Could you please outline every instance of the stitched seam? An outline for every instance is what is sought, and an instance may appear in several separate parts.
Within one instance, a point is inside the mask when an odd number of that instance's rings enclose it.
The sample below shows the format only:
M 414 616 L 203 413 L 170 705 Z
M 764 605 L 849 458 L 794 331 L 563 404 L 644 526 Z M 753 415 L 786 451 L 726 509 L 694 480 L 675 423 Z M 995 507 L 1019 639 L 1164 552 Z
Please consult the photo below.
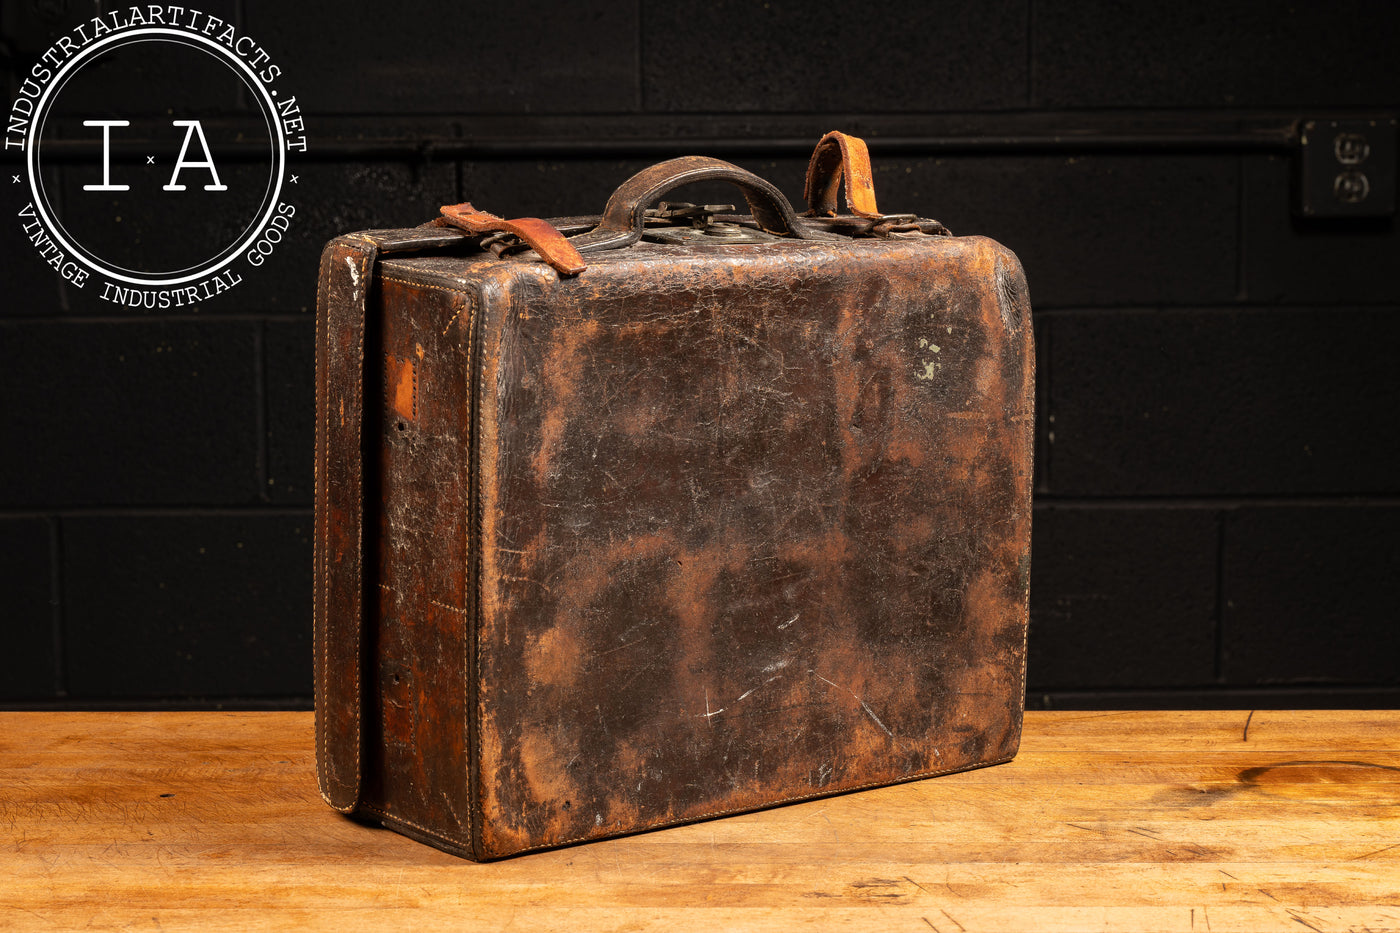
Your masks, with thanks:
M 1019 699 L 1019 707 L 1021 711 L 1021 723 L 1017 733 L 1017 744 L 1018 748 L 1023 730 L 1028 660 L 1029 610 L 1029 575 L 1027 576 L 1027 590 L 1023 595 L 1024 615 L 1018 610 L 1018 620 L 1022 626 L 1023 636 L 1022 645 Z M 1028 515 L 1032 513 L 1033 479 L 1029 476 L 1026 481 L 1029 489 L 1024 504 Z M 1032 435 L 1031 440 L 1033 446 L 1034 438 L 1033 420 L 1027 422 L 1025 430 Z M 1028 539 L 1025 543 L 1025 557 L 1030 558 L 1030 542 L 1028 533 Z M 1032 350 L 1031 359 L 1034 367 L 1034 351 Z M 1034 381 L 1034 375 L 1032 371 L 1032 386 Z M 1034 534 L 1032 528 L 1029 534 Z
M 484 573 L 484 538 L 482 520 L 481 445 L 482 401 L 485 397 L 486 383 L 484 356 L 475 346 L 474 333 L 477 320 L 485 317 L 485 301 L 478 302 L 473 295 L 474 308 L 468 331 L 468 357 L 475 372 L 477 384 L 475 403 L 472 407 L 472 434 L 469 459 L 473 462 L 469 474 L 476 489 L 472 504 L 474 514 L 469 517 L 469 554 L 474 554 L 477 565 L 474 610 L 468 620 L 473 658 L 472 682 L 467 685 L 466 695 L 471 707 L 467 712 L 468 728 L 474 727 L 476 735 L 474 758 L 468 763 L 468 778 L 472 843 L 471 851 L 478 856 L 482 855 L 485 818 L 484 787 L 479 775 L 483 760 L 483 723 L 480 714 L 479 692 L 482 684 L 482 652 Z
M 317 751 L 318 790 L 325 802 L 331 806 L 326 773 L 325 738 L 325 719 L 322 707 L 326 700 L 325 693 L 327 662 L 326 638 L 321 617 L 328 599 L 328 562 L 325 554 L 328 538 L 329 522 L 322 496 L 322 474 L 328 454 L 329 393 L 323 384 L 329 364 L 330 330 L 328 292 L 329 266 L 323 263 L 318 288 L 318 324 L 325 333 L 326 360 L 323 364 L 319 345 L 315 358 L 317 397 L 322 416 L 317 425 L 317 456 L 314 473 L 317 534 L 317 567 L 313 568 L 321 578 L 322 587 L 318 598 L 313 598 L 313 645 L 318 657 L 321 677 L 317 685 L 320 702 L 313 704 Z
M 879 787 L 891 786 L 953 773 L 1010 762 L 1014 755 L 984 762 L 975 762 L 955 767 L 917 773 L 895 781 L 877 780 L 853 786 L 822 790 L 810 793 L 785 797 L 763 803 L 762 808 Z M 737 806 L 647 826 L 640 829 L 622 830 L 621 833 L 657 830 L 732 814 L 751 812 L 757 808 L 750 806 Z M 513 855 L 592 840 L 600 840 L 609 836 L 583 835 L 568 839 L 532 846 L 507 853 Z
M 455 322 L 460 316 L 463 310 L 469 306 L 469 301 L 458 302 L 457 309 L 442 330 L 441 335 L 445 336 Z
M 470 434 L 468 443 L 469 479 L 468 498 L 470 513 L 467 517 L 467 559 L 477 561 L 477 578 L 474 596 L 469 604 L 474 609 L 464 620 L 464 640 L 471 639 L 467 646 L 472 651 L 474 674 L 464 668 L 464 675 L 475 679 L 464 685 L 464 702 L 466 724 L 470 734 L 475 722 L 476 756 L 467 763 L 469 830 L 472 852 L 480 856 L 478 819 L 484 823 L 485 816 L 481 798 L 482 791 L 477 778 L 482 753 L 481 724 L 478 720 L 478 694 L 481 683 L 481 612 L 484 575 L 481 553 L 482 546 L 480 496 L 480 458 L 478 450 L 480 439 L 481 405 L 485 383 L 483 355 L 479 354 L 475 344 L 475 325 L 484 312 L 484 307 L 474 292 L 468 295 L 471 306 L 467 338 L 467 357 L 470 368 L 469 374 L 476 376 L 480 383 L 471 407 Z M 470 579 L 470 563 L 463 576 Z M 474 487 L 477 495 L 471 496 Z
M 458 286 L 452 286 L 417 282 L 399 277 L 387 275 L 381 275 L 381 280 L 392 282 L 409 287 L 441 291 L 461 295 L 467 300 L 462 302 L 441 332 L 444 337 L 464 310 L 472 309 L 474 303 L 473 294 L 469 289 Z M 474 314 L 469 314 L 470 325 L 474 325 Z M 471 352 L 469 332 L 468 355 Z
M 472 849 L 469 841 L 464 841 L 458 837 L 436 831 L 420 824 L 397 815 L 391 814 L 379 808 L 369 804 L 362 804 L 360 809 L 374 813 L 392 822 L 400 823 L 411 827 L 425 834 L 471 851 Z
M 363 396 L 363 374 L 365 337 L 370 290 L 372 285 L 369 277 L 372 273 L 377 246 L 373 240 L 363 238 L 371 244 L 371 250 L 361 250 L 360 278 L 362 286 L 357 354 L 359 368 L 361 399 L 361 415 L 355 423 L 355 455 L 361 459 L 356 492 L 358 511 L 356 518 L 356 554 L 357 584 L 354 589 L 352 618 L 354 643 L 353 685 L 354 709 L 354 763 L 355 769 L 354 804 L 359 802 L 362 784 L 362 765 L 361 760 L 363 699 L 360 674 L 363 663 L 362 653 L 362 630 L 365 624 L 361 595 L 365 562 L 363 546 L 364 530 L 364 473 L 362 435 L 365 406 Z
M 1017 749 L 1023 732 L 1028 660 L 1029 610 L 1029 575 L 1026 591 L 1023 597 L 1024 614 L 1018 609 L 1018 620 L 1022 626 L 1023 636 L 1020 669 L 1019 707 L 1022 717 L 1017 730 Z M 1029 359 L 1032 414 L 1024 423 L 1023 431 L 1029 435 L 1029 446 L 1033 451 L 1034 443 L 1035 365 L 1034 327 L 1030 326 L 1027 332 L 1030 342 Z M 1033 470 L 1032 475 L 1026 478 L 1027 490 L 1023 503 L 1028 515 L 1033 514 Z M 1029 561 L 1031 554 L 1029 537 L 1034 533 L 1032 528 L 1025 543 L 1024 557 Z
M 437 290 L 467 295 L 471 294 L 460 286 L 451 286 L 418 282 L 390 275 L 380 275 L 381 280 L 392 282 L 415 288 Z

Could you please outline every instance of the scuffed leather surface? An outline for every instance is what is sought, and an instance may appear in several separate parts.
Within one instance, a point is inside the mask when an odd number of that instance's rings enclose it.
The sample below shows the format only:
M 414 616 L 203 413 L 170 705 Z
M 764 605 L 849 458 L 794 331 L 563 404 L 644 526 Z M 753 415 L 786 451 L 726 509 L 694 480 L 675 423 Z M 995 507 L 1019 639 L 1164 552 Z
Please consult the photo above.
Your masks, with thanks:
M 481 855 L 494 856 L 1005 760 L 1015 753 L 1021 720 L 1029 554 L 1033 360 L 1026 286 L 1015 256 L 988 240 L 939 238 L 836 244 L 782 242 L 769 248 L 638 247 L 595 257 L 586 275 L 563 281 L 539 263 L 491 263 L 456 271 L 481 287 L 482 360 L 478 396 L 480 510 L 478 688 Z M 451 260 L 424 260 L 425 271 L 450 272 Z

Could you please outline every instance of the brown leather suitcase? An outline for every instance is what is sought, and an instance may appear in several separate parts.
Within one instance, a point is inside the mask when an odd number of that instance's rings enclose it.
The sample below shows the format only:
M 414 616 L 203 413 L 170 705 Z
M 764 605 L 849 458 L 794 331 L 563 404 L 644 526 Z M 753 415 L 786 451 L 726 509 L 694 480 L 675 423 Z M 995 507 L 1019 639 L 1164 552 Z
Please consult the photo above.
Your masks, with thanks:
M 463 857 L 487 859 L 1008 761 L 1016 753 L 1022 720 L 1031 509 L 1033 350 L 1028 291 L 1016 256 L 987 238 L 951 236 L 937 221 L 878 213 L 861 141 L 830 133 L 813 156 L 802 218 L 774 186 L 728 163 L 693 156 L 656 165 L 621 185 L 598 218 L 504 221 L 459 204 L 427 227 L 351 234 L 330 242 L 322 259 L 318 297 L 315 663 L 318 776 L 327 803 Z M 677 185 L 719 178 L 740 187 L 752 215 L 656 202 Z M 835 212 L 843 176 L 848 212 Z

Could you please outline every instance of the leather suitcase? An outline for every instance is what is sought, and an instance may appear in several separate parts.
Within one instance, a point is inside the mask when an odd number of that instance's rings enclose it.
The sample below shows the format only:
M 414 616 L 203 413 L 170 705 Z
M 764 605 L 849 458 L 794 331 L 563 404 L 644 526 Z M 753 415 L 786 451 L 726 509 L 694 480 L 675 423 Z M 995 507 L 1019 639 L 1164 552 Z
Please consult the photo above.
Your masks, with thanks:
M 1022 722 L 1031 511 L 1033 348 L 1027 288 L 1016 256 L 990 239 L 952 236 L 935 221 L 877 211 L 864 144 L 830 133 L 813 156 L 801 218 L 772 184 L 730 164 L 697 156 L 660 163 L 621 185 L 599 217 L 507 221 L 459 204 L 423 228 L 348 234 L 325 248 L 318 294 L 315 667 L 318 780 L 329 805 L 464 857 L 488 859 L 1008 761 L 1016 754 Z M 739 186 L 752 213 L 656 202 L 677 185 L 716 178 Z M 836 212 L 843 177 L 848 210 Z

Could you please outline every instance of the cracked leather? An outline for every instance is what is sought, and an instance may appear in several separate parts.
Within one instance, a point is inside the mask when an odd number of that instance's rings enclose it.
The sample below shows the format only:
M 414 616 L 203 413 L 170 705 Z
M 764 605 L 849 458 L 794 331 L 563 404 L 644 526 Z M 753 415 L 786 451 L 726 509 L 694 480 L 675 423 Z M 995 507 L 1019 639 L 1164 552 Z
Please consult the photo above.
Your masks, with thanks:
M 588 251 L 586 272 L 566 278 L 531 254 L 497 258 L 454 229 L 422 228 L 345 236 L 326 247 L 318 306 L 317 733 L 321 789 L 330 803 L 467 858 L 491 858 L 1007 761 L 1018 748 L 1023 705 L 1031 497 L 1033 349 L 1027 287 L 1015 255 L 983 237 L 780 239 L 756 245 L 654 244 Z M 785 202 L 764 224 L 775 227 L 793 214 Z M 635 231 L 635 216 L 617 211 L 618 227 Z

